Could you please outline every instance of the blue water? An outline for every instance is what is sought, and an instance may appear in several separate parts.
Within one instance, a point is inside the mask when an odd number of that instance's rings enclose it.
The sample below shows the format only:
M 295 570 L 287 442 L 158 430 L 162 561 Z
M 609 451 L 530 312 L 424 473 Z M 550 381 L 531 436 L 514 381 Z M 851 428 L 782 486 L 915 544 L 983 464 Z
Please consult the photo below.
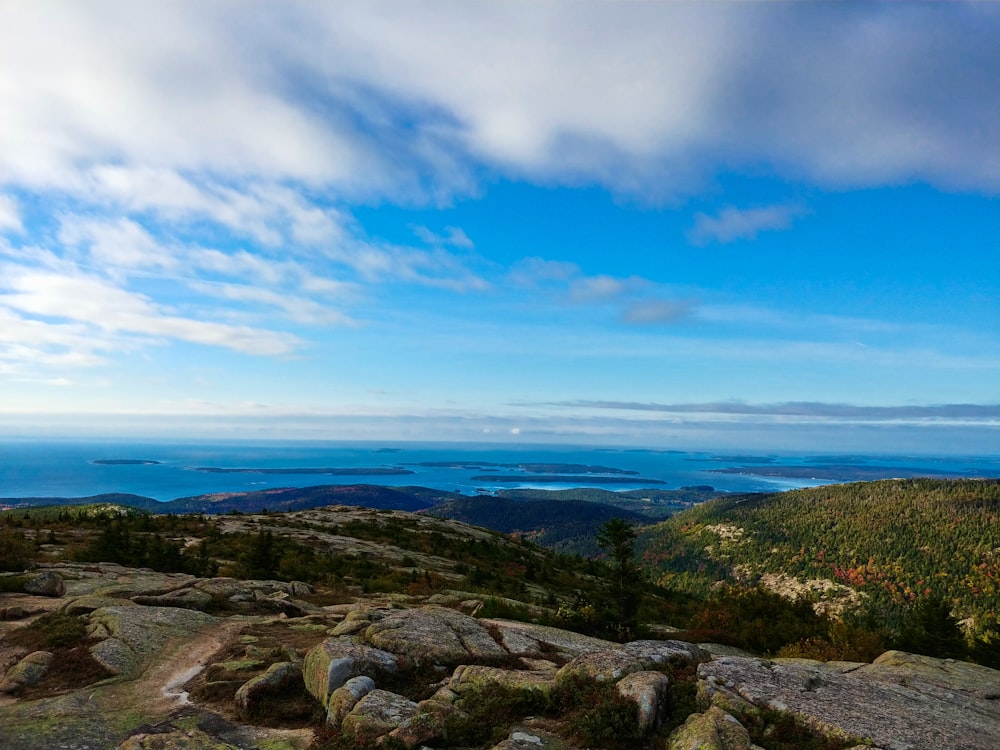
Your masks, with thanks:
M 467 445 L 317 442 L 227 443 L 204 442 L 172 443 L 97 441 L 4 440 L 0 442 L 0 497 L 78 497 L 115 492 L 133 493 L 163 500 L 217 492 L 247 491 L 278 487 L 368 483 L 389 486 L 419 485 L 469 494 L 502 488 L 535 487 L 550 489 L 584 486 L 621 490 L 653 486 L 668 490 L 691 485 L 711 485 L 717 489 L 736 492 L 773 491 L 825 484 L 838 479 L 788 478 L 712 473 L 712 469 L 755 466 L 835 464 L 886 467 L 886 476 L 895 476 L 891 467 L 905 467 L 964 476 L 1000 477 L 1000 457 L 824 456 L 774 454 L 747 455 L 547 446 L 473 446 Z M 418 466 L 426 462 L 476 462 L 498 463 L 574 463 L 639 472 L 635 483 L 623 484 L 577 481 L 567 483 L 493 482 L 472 477 L 492 473 L 506 475 L 521 473 L 512 468 L 438 467 Z M 196 471 L 197 467 L 251 468 L 322 467 L 397 467 L 412 470 L 415 474 L 388 476 L 271 475 L 248 473 L 219 474 Z M 150 460 L 159 464 L 127 465 L 94 464 L 94 460 Z M 642 479 L 659 479 L 665 484 L 653 485 Z

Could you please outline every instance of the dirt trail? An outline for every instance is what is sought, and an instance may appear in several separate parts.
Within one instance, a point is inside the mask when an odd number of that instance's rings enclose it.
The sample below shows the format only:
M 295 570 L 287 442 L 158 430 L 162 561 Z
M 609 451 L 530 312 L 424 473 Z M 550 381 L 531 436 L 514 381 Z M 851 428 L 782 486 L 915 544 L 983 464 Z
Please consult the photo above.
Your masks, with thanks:
M 189 703 L 187 693 L 181 688 L 204 668 L 208 659 L 226 645 L 251 621 L 241 617 L 231 617 L 220 621 L 185 639 L 172 642 L 155 657 L 155 661 L 136 680 L 126 683 L 126 687 L 143 701 L 143 711 L 164 715 L 181 706 Z

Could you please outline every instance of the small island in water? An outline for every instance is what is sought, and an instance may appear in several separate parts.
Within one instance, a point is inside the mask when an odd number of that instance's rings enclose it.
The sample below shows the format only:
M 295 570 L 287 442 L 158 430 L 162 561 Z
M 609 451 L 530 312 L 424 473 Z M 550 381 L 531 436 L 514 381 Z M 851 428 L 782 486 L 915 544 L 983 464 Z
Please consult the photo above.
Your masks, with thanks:
M 162 464 L 162 461 L 141 459 L 97 459 L 92 461 L 93 464 L 98 465 L 158 465 Z

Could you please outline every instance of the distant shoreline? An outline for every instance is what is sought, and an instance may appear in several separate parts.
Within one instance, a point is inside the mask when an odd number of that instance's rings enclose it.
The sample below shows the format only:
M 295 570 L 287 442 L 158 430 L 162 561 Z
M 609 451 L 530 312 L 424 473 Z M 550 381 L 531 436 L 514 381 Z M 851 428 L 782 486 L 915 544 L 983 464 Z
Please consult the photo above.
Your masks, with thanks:
M 768 465 L 766 466 L 747 466 L 712 469 L 706 470 L 711 473 L 724 474 L 741 474 L 753 476 L 778 478 L 828 480 L 840 482 L 867 481 L 892 478 L 918 478 L 923 477 L 940 479 L 949 478 L 974 478 L 967 475 L 944 471 L 906 467 L 894 467 L 847 465 L 821 465 L 799 466 L 782 465 L 780 466 Z

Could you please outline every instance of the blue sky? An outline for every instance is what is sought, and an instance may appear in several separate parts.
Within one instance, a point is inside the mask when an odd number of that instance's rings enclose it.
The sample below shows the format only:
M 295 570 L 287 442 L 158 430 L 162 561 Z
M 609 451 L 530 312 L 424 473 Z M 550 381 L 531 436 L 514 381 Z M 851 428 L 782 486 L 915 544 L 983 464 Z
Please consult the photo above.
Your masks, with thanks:
M 657 447 L 999 453 L 1000 425 L 1000 5 L 990 3 L 188 2 L 0 2 L 0 433 L 590 443 Z

